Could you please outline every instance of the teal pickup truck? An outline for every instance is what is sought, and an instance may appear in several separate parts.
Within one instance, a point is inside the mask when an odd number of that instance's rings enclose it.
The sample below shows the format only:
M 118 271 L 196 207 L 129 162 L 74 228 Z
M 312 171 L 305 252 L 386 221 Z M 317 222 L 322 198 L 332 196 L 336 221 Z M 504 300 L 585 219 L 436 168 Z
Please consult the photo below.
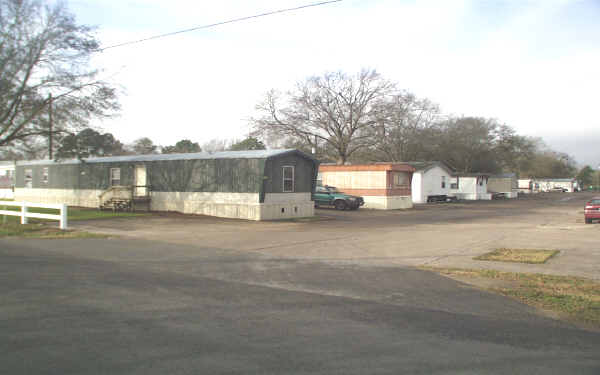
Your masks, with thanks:
M 347 209 L 351 210 L 355 210 L 364 205 L 364 201 L 362 197 L 354 196 L 346 194 L 337 190 L 337 188 L 332 186 L 317 186 L 315 190 L 314 199 L 316 207 L 323 206 L 333 206 L 339 210 L 343 210 Z

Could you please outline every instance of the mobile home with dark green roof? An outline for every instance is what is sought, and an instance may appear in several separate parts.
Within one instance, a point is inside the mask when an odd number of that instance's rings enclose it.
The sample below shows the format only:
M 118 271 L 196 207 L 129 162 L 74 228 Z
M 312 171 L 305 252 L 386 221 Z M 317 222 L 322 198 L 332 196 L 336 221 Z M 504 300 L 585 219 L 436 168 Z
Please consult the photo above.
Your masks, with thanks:
M 44 160 L 16 162 L 15 200 L 44 203 L 65 203 L 72 206 L 93 207 L 105 207 L 108 202 L 122 200 L 145 200 L 152 211 L 175 211 L 185 213 L 254 220 L 266 220 L 314 216 L 314 204 L 312 197 L 315 187 L 319 162 L 310 156 L 295 149 L 278 150 L 226 151 L 228 152 L 145 155 L 104 157 L 56 161 Z

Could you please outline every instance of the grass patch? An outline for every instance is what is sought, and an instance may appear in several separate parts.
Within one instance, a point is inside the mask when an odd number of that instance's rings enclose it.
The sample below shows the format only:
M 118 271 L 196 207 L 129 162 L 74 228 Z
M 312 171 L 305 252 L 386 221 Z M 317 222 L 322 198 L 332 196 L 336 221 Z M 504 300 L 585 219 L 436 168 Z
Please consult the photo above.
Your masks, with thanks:
M 102 219 L 122 217 L 134 217 L 151 215 L 149 213 L 139 212 L 116 212 L 104 210 L 103 211 L 96 209 L 84 208 L 68 207 L 68 221 L 87 220 Z M 20 217 L 0 215 L 0 224 L 7 223 L 16 223 L 20 222 Z M 55 209 L 37 208 L 30 208 L 29 211 L 35 213 L 58 214 L 59 210 Z M 0 200 L 0 210 L 20 211 L 20 207 L 15 207 L 3 206 Z M 33 223 L 48 222 L 46 219 L 28 218 L 29 222 Z
M 500 248 L 472 259 L 476 260 L 493 261 L 514 262 L 536 264 L 544 263 L 549 259 L 560 252 L 557 250 L 546 250 L 524 249 L 516 249 Z
M 107 238 L 107 235 L 96 234 L 82 231 L 60 230 L 59 228 L 49 227 L 43 224 L 29 224 L 23 225 L 19 223 L 9 223 L 7 224 L 0 225 L 0 238 L 5 237 L 39 238 L 46 239 L 61 239 L 84 238 Z
M 466 278 L 482 278 L 498 280 L 500 286 L 485 288 L 487 289 L 519 300 L 529 305 L 555 312 L 568 320 L 600 328 L 600 283 L 587 279 L 578 277 L 549 275 L 528 273 L 516 273 L 491 270 L 457 269 L 447 268 L 425 268 L 449 277 Z

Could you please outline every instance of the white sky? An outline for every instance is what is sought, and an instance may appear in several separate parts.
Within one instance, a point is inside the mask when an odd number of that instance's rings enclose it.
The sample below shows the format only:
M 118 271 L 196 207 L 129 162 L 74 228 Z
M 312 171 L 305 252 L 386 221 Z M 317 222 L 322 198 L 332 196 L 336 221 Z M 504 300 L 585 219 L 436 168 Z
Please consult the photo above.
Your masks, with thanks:
M 600 82 L 600 1 L 549 0 L 409 1 L 395 0 L 345 0 L 338 3 L 216 27 L 109 50 L 95 57 L 93 63 L 123 89 L 121 117 L 97 124 L 126 143 L 145 135 L 161 146 L 186 138 L 201 144 L 215 138 L 244 138 L 248 131 L 248 118 L 255 114 L 254 107 L 270 88 L 286 89 L 309 76 L 337 70 L 353 73 L 364 67 L 374 68 L 406 89 L 437 102 L 445 113 L 492 117 L 515 128 L 520 134 L 543 137 L 555 150 L 571 153 L 580 162 L 600 165 L 600 121 L 597 117 Z M 71 0 L 67 3 L 79 23 L 98 26 L 98 36 L 104 46 L 264 12 L 308 4 L 317 0 L 216 0 L 212 1 L 156 0 Z

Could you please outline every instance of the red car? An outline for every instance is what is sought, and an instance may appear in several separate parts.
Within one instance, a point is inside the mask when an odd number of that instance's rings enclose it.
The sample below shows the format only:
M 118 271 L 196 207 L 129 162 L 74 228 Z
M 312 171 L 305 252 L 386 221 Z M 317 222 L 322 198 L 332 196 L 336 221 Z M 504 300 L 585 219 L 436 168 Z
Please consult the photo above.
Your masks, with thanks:
M 588 224 L 592 223 L 593 220 L 600 220 L 600 197 L 595 197 L 590 200 L 590 201 L 586 203 L 584 210 L 585 223 Z

